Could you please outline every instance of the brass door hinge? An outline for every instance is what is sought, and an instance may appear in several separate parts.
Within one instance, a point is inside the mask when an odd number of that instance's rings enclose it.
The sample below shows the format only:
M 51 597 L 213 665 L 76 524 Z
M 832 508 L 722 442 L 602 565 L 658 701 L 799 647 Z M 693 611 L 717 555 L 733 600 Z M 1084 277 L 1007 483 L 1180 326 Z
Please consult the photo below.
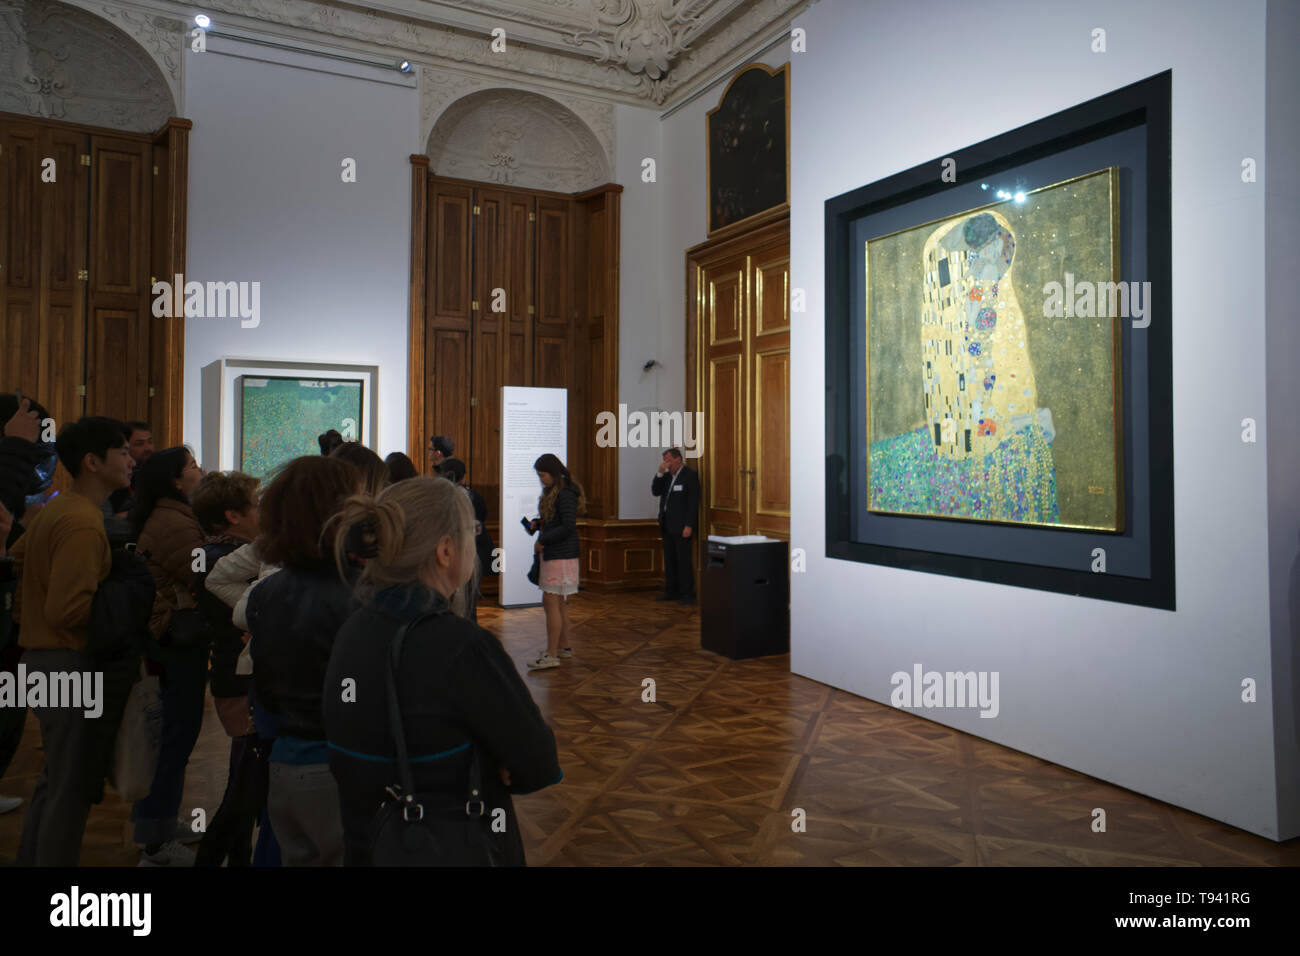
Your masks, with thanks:
M 82 269 L 78 271 L 77 278 L 80 280 L 88 280 L 88 269 Z
M 91 158 L 90 154 L 81 154 L 80 159 L 80 164 L 87 167 L 91 165 Z
M 155 176 L 159 175 L 159 168 L 156 164 L 153 167 L 153 175 Z
M 84 384 L 80 384 L 75 387 L 77 395 L 83 397 L 86 395 L 86 387 Z
M 470 402 L 470 407 L 477 407 L 477 397 L 471 397 Z
M 148 390 L 148 395 L 151 399 L 156 396 L 156 388 L 151 386 Z
M 534 222 L 536 218 L 535 213 L 529 211 L 528 218 L 528 222 Z
M 527 309 L 527 314 L 531 316 L 535 314 L 535 308 L 533 305 L 529 305 Z
M 475 204 L 472 209 L 472 215 L 477 216 L 481 214 L 481 207 L 477 204 Z
M 479 304 L 477 300 L 472 300 L 471 305 L 471 311 L 475 311 L 479 310 Z

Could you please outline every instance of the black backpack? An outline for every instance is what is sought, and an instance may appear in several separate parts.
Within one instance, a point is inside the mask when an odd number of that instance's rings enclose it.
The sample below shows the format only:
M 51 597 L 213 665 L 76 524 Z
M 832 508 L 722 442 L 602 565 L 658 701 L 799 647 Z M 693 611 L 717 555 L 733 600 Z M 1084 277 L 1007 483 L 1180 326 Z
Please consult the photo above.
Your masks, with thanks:
M 149 627 L 157 588 L 144 556 L 131 545 L 111 550 L 111 571 L 100 584 L 93 598 L 87 648 L 99 661 L 114 661 L 152 649 L 154 642 Z
M 156 644 L 148 628 L 157 589 L 144 554 L 129 545 L 111 550 L 111 570 L 96 591 L 92 603 L 87 647 L 103 677 L 103 711 L 100 719 L 88 722 L 85 744 L 86 752 L 81 769 L 86 798 L 97 805 L 103 798 L 104 782 L 112 767 L 117 734 L 132 687 L 139 678 L 141 654 L 155 655 Z

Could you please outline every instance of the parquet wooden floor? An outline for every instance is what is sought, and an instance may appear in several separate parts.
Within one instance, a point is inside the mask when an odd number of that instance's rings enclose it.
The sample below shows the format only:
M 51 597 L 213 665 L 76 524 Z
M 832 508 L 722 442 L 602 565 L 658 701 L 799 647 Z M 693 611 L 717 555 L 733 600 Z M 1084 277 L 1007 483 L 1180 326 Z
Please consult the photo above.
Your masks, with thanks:
M 788 673 L 788 656 L 736 662 L 699 650 L 699 610 L 654 602 L 651 594 L 583 595 L 570 599 L 575 658 L 556 669 L 529 674 L 522 663 L 544 645 L 542 610 L 480 608 L 480 623 L 500 636 L 557 735 L 563 783 L 515 801 L 529 861 L 533 865 L 746 865 L 1099 866 L 1300 865 L 1300 839 L 1282 845 L 1038 759 Z M 228 744 L 210 705 L 187 776 L 184 813 L 199 805 L 212 814 L 224 787 Z M 139 854 L 130 839 L 129 807 L 111 794 L 90 814 L 82 865 L 135 865 Z M 0 792 L 30 798 L 41 759 L 36 721 L 29 718 L 24 741 Z M 24 808 L 0 817 L 0 861 L 16 855 Z M 1091 832 L 1091 809 L 1107 808 L 1107 833 Z M 642 702 L 643 678 L 656 680 L 656 701 Z M 792 830 L 793 809 L 806 812 L 806 832 Z

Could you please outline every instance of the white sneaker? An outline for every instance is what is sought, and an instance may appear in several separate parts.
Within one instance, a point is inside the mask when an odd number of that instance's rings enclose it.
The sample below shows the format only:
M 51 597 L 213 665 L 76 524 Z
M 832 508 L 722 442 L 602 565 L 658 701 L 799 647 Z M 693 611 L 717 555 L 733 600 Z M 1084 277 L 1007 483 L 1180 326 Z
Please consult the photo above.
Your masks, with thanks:
M 23 802 L 22 798 L 16 797 L 0 796 L 0 814 L 4 814 L 12 811 L 18 808 Z
M 194 831 L 190 825 L 183 819 L 178 819 L 176 823 L 176 831 L 172 838 L 173 841 L 184 845 L 191 845 L 200 842 L 205 834 Z M 134 843 L 138 847 L 142 848 L 146 845 L 137 841 Z
M 552 668 L 560 666 L 560 659 L 544 654 L 537 659 L 526 662 L 528 668 L 536 670 Z
M 175 841 L 169 841 L 161 846 L 158 852 L 152 855 L 142 851 L 140 861 L 138 865 L 142 867 L 165 866 L 179 867 L 194 866 L 195 858 L 195 853 Z

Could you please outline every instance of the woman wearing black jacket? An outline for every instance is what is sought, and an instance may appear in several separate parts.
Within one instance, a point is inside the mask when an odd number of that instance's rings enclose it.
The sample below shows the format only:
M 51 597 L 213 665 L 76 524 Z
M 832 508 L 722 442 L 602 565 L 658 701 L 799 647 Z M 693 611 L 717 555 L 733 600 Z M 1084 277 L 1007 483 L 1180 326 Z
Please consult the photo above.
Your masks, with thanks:
M 347 498 L 363 491 L 362 476 L 354 466 L 339 457 L 293 459 L 271 483 L 260 501 L 260 535 L 256 547 L 262 561 L 282 568 L 259 582 L 248 594 L 246 613 L 251 638 L 249 648 L 253 664 L 253 694 L 269 719 L 266 736 L 276 737 L 269 758 L 267 807 L 284 866 L 330 866 L 343 864 L 343 833 L 337 790 L 331 776 L 321 709 L 325 674 L 338 630 L 356 608 L 351 589 L 335 570 L 332 517 Z
M 436 813 L 464 821 L 471 756 L 478 750 L 487 820 L 504 820 L 504 833 L 493 825 L 487 838 L 496 842 L 498 859 L 505 865 L 524 865 L 524 850 L 510 794 L 534 792 L 561 779 L 554 737 L 497 638 L 468 620 L 449 612 L 448 600 L 470 579 L 475 565 L 473 517 L 468 497 L 444 478 L 417 477 L 389 487 L 376 499 L 360 496 L 349 499 L 342 512 L 340 543 L 352 528 L 363 528 L 371 546 L 356 592 L 362 606 L 338 632 L 325 680 L 324 719 L 331 767 L 342 804 L 346 865 L 371 866 L 369 829 L 389 787 L 399 783 L 386 694 L 390 642 L 400 627 L 421 617 L 404 638 L 397 690 L 407 751 L 425 815 Z
M 580 547 L 576 519 L 587 510 L 582 490 L 559 459 L 552 454 L 544 454 L 534 464 L 544 490 L 539 499 L 539 518 L 532 521 L 532 529 L 540 532 L 534 549 L 540 556 L 539 586 L 543 592 L 543 604 L 547 625 L 547 648 L 540 657 L 526 663 L 531 670 L 558 667 L 561 660 L 573 656 L 569 642 L 569 622 L 567 614 L 567 596 L 578 592 Z

